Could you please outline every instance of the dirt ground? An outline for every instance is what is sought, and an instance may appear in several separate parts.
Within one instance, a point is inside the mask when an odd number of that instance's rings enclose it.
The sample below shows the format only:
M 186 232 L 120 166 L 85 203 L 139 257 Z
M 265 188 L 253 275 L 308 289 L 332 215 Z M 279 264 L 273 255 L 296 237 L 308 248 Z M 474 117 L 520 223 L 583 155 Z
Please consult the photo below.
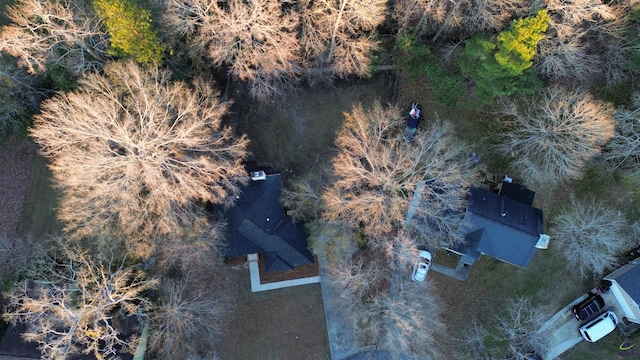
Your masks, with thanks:
M 4 141 L 0 146 L 0 182 L 2 185 L 0 188 L 0 202 L 3 208 L 0 220 L 0 233 L 5 235 L 12 236 L 17 235 L 23 211 L 26 196 L 28 191 L 33 159 L 37 149 L 35 145 L 20 138 L 13 137 Z

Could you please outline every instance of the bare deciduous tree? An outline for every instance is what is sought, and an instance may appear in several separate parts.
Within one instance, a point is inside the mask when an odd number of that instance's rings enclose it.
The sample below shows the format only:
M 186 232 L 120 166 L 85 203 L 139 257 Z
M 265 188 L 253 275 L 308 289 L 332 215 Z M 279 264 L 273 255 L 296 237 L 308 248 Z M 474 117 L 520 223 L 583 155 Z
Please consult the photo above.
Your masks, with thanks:
M 130 351 L 135 339 L 125 337 L 116 321 L 132 316 L 145 319 L 151 303 L 141 294 L 155 285 L 155 281 L 147 279 L 144 273 L 135 271 L 125 266 L 126 259 L 119 262 L 111 251 L 94 257 L 67 242 L 57 239 L 49 254 L 36 260 L 28 276 L 29 280 L 16 285 L 9 295 L 9 304 L 4 315 L 7 320 L 27 324 L 27 330 L 23 335 L 25 340 L 38 343 L 44 359 L 66 359 L 72 354 L 92 354 L 99 358 L 116 355 L 119 351 Z
M 490 360 L 498 358 L 496 349 L 492 348 L 487 345 L 487 341 L 490 337 L 490 335 L 485 327 L 476 320 L 471 323 L 460 335 L 455 338 L 456 342 L 459 344 L 461 355 L 468 359 L 481 360 Z
M 9 236 L 3 233 L 0 237 L 0 278 L 6 279 L 17 278 L 26 270 L 30 261 L 40 253 L 40 246 L 33 242 L 30 237 Z
M 221 119 L 227 107 L 207 84 L 196 82 L 191 88 L 180 82 L 170 83 L 168 73 L 157 70 L 146 72 L 131 61 L 106 65 L 104 76 L 93 74 L 81 80 L 77 92 L 59 95 L 44 103 L 30 134 L 43 148 L 42 153 L 52 161 L 50 165 L 58 186 L 63 190 L 59 214 L 67 229 L 79 236 L 104 233 L 115 228 L 133 240 L 149 240 L 153 235 L 202 230 L 207 224 L 193 221 L 199 218 L 197 202 L 208 201 L 219 204 L 231 205 L 239 191 L 238 183 L 245 181 L 245 171 L 242 164 L 248 142 L 246 136 L 235 138 L 231 128 L 222 126 Z
M 640 172 L 640 93 L 635 92 L 632 97 L 632 103 L 630 108 L 617 108 L 614 114 L 616 127 L 615 134 L 605 147 L 601 156 L 604 160 L 609 162 L 616 168 L 621 168 L 628 169 L 635 173 Z
M 370 301 L 388 288 L 388 279 L 391 269 L 386 260 L 374 255 L 376 253 L 360 251 L 355 254 L 353 259 L 331 263 L 328 268 L 331 278 L 332 285 L 340 291 L 340 296 L 349 307 L 361 306 L 365 303 Z
M 299 16 L 289 8 L 284 8 L 289 2 L 262 0 L 249 1 L 235 0 L 220 2 L 208 0 L 169 0 L 164 19 L 176 33 L 186 36 L 195 43 L 195 53 L 205 53 L 217 66 L 226 65 L 237 79 L 249 81 L 251 85 L 251 95 L 264 100 L 279 91 L 278 82 L 294 79 L 299 72 L 300 66 L 299 44 L 296 32 L 299 25 Z
M 561 252 L 568 261 L 570 269 L 574 269 L 583 279 L 593 274 L 602 274 L 605 270 L 613 267 L 619 263 L 618 255 L 633 245 L 631 233 L 638 228 L 638 224 L 629 225 L 620 212 L 606 207 L 596 201 L 578 200 L 572 196 L 569 208 L 566 209 L 556 217 L 550 232 L 556 241 Z
M 322 192 L 328 181 L 320 175 L 310 173 L 300 178 L 295 180 L 290 186 L 283 188 L 281 200 L 283 204 L 289 211 L 289 215 L 297 221 L 303 221 L 316 220 L 321 218 L 321 214 L 324 207 L 322 200 Z
M 100 20 L 93 10 L 91 2 L 72 0 L 19 0 L 14 4 L 9 6 L 6 13 L 13 23 L 4 27 L 0 35 L 0 50 L 19 58 L 21 66 L 26 67 L 31 73 L 42 72 L 48 69 L 50 65 L 58 66 L 66 69 L 72 74 L 76 76 L 102 67 L 106 57 L 106 50 L 108 46 L 108 38 L 106 32 L 102 29 Z
M 336 142 L 339 152 L 333 161 L 333 171 L 337 178 L 332 187 L 327 190 L 323 197 L 326 205 L 325 220 L 345 220 L 354 228 L 362 228 L 368 237 L 382 238 L 405 227 L 408 213 L 412 213 L 408 228 L 413 232 L 430 234 L 423 239 L 436 248 L 444 243 L 455 241 L 454 234 L 460 223 L 465 206 L 466 186 L 470 183 L 473 173 L 464 144 L 453 138 L 451 125 L 445 122 L 432 124 L 429 130 L 420 130 L 412 143 L 404 143 L 401 132 L 404 122 L 397 107 L 384 108 L 377 102 L 367 111 L 360 104 L 345 116 L 345 123 L 338 133 Z
M 174 359 L 202 353 L 212 353 L 212 347 L 223 332 L 224 328 L 223 320 L 228 314 L 230 305 L 224 296 L 222 291 L 212 291 L 195 283 L 202 283 L 193 272 L 188 271 L 178 280 L 169 280 L 161 286 L 160 306 L 153 312 L 152 334 L 150 340 L 150 347 L 159 359 Z
M 223 257 L 224 252 L 222 248 L 224 232 L 226 224 L 222 219 L 210 220 L 200 231 L 188 232 L 175 236 L 158 237 L 156 241 L 157 245 L 157 249 L 154 260 L 157 261 L 157 266 L 154 270 L 166 276 L 176 273 L 189 273 L 191 269 L 199 268 L 213 270 L 208 268 L 213 264 L 217 264 L 217 261 Z M 205 217 L 205 214 L 200 214 L 199 218 Z
M 570 179 L 578 179 L 582 174 L 587 162 L 600 153 L 602 147 L 613 135 L 614 128 L 613 111 L 611 104 L 596 99 L 584 90 L 570 90 L 557 86 L 547 88 L 533 96 L 523 96 L 503 99 L 499 102 L 497 113 L 503 118 L 504 130 L 495 134 L 498 151 L 511 155 L 512 164 L 530 184 L 538 185 L 542 184 L 554 185 Z
M 545 38 L 539 42 L 536 65 L 537 71 L 545 78 L 557 83 L 588 85 L 598 83 L 613 84 L 624 80 L 633 72 L 630 54 L 638 51 L 638 45 L 626 38 L 626 27 L 629 21 L 630 5 L 624 2 L 607 2 L 599 0 L 543 0 L 551 19 Z
M 495 316 L 496 322 L 488 329 L 475 321 L 456 339 L 462 348 L 464 356 L 470 359 L 485 360 L 501 358 L 501 359 L 522 360 L 530 359 L 533 353 L 540 355 L 546 352 L 548 344 L 548 334 L 542 333 L 538 331 L 543 324 L 548 319 L 547 308 L 538 304 L 534 304 L 531 300 L 523 297 L 517 297 L 509 300 L 505 307 Z
M 503 30 L 513 18 L 524 17 L 529 11 L 531 5 L 529 0 L 464 0 L 460 1 L 444 0 L 401 0 L 396 2 L 393 15 L 398 22 L 398 30 L 400 34 L 411 34 L 419 37 L 431 36 L 434 41 L 441 37 L 463 39 L 481 33 L 494 33 Z
M 22 69 L 17 68 L 14 63 L 10 62 L 2 57 L 0 63 L 0 136 L 10 134 L 16 131 L 22 131 L 26 126 L 28 117 L 37 110 L 41 98 L 43 94 L 35 88 L 36 78 L 28 74 Z
M 442 354 L 436 336 L 446 329 L 441 317 L 442 306 L 431 288 L 429 281 L 421 284 L 407 283 L 403 284 L 397 294 L 385 294 L 375 298 L 371 312 L 379 314 L 380 318 L 376 325 L 380 326 L 381 336 L 380 347 L 387 350 L 392 359 L 412 359 L 419 360 L 442 359 Z
M 329 79 L 334 76 L 342 78 L 352 75 L 365 76 L 370 73 L 370 63 L 373 52 L 379 48 L 379 41 L 374 38 L 373 32 L 384 20 L 387 2 L 383 0 L 303 0 L 301 4 L 302 28 L 301 42 L 305 64 L 308 69 L 307 77 L 312 83 Z M 312 71 L 322 68 L 330 67 L 332 72 Z
M 520 297 L 510 300 L 503 312 L 497 315 L 497 324 L 498 332 L 495 338 L 498 341 L 503 341 L 507 343 L 507 353 L 504 357 L 515 360 L 525 360 L 528 354 L 532 352 L 539 354 L 545 353 L 548 339 L 548 334 L 536 332 L 548 318 L 546 309 L 542 306 L 534 304 L 527 298 Z

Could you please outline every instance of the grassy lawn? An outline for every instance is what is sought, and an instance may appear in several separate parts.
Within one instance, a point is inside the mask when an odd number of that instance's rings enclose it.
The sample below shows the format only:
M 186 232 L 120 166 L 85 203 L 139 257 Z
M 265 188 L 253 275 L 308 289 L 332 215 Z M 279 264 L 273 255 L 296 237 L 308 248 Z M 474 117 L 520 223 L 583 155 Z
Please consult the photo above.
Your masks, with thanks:
M 58 234 L 61 230 L 61 224 L 57 221 L 55 211 L 57 204 L 57 191 L 52 188 L 52 176 L 50 171 L 47 167 L 47 162 L 43 157 L 36 155 L 34 159 L 27 197 L 24 205 L 23 216 L 19 229 L 19 233 L 23 236 L 31 235 L 35 239 L 41 239 L 50 234 Z
M 640 332 L 637 332 L 631 335 L 630 339 L 624 339 L 620 332 L 616 331 L 595 343 L 590 343 L 583 341 L 566 353 L 564 357 L 565 360 L 582 360 L 605 359 L 640 359 Z M 633 350 L 622 351 L 619 349 L 620 345 L 627 342 L 634 343 L 635 354 Z
M 354 104 L 361 103 L 366 106 L 377 99 L 384 104 L 388 102 L 392 96 L 395 77 L 394 73 L 378 73 L 374 78 L 356 81 L 346 84 L 336 84 L 336 87 L 324 89 L 320 88 L 309 90 L 300 89 L 271 104 L 260 104 L 250 100 L 236 99 L 232 111 L 232 123 L 236 126 L 239 133 L 246 133 L 251 140 L 250 149 L 258 163 L 270 165 L 282 173 L 285 182 L 311 171 L 317 173 L 330 162 L 334 152 L 333 147 L 335 133 L 343 121 L 343 113 L 351 110 Z
M 526 270 L 484 256 L 473 266 L 469 280 L 461 282 L 435 272 L 430 273 L 429 277 L 434 281 L 436 290 L 446 305 L 443 316 L 448 329 L 439 341 L 449 349 L 449 358 L 457 359 L 454 337 L 476 321 L 488 328 L 495 323 L 495 316 L 510 298 L 521 296 L 531 299 L 534 304 L 541 304 L 547 307 L 550 316 L 599 283 L 599 279 L 581 279 L 569 271 L 565 261 L 555 247 L 552 239 L 549 249 L 537 253 Z M 621 209 L 631 221 L 640 219 L 640 196 L 638 180 L 608 171 L 601 166 L 593 165 L 582 179 L 555 189 L 534 189 L 537 193 L 534 205 L 545 212 L 545 231 L 549 229 L 555 215 L 568 204 L 570 194 L 593 197 L 614 208 Z M 430 91 L 423 81 L 410 81 L 401 77 L 399 82 L 397 98 L 400 105 L 418 100 L 423 104 L 424 114 L 423 123 L 443 118 L 450 120 L 455 124 L 458 136 L 472 146 L 491 173 L 510 174 L 509 164 L 492 152 L 490 145 L 482 138 L 491 131 L 492 119 L 487 115 L 472 113 L 463 109 L 452 110 L 435 103 L 430 98 Z M 568 359 L 612 359 L 622 356 L 617 348 L 622 341 L 619 335 L 611 335 L 596 344 L 581 343 L 569 352 Z M 436 256 L 435 262 L 455 267 L 458 256 L 448 257 L 444 251 Z M 640 341 L 637 333 L 633 338 Z
M 320 360 L 331 359 L 321 291 L 319 284 L 307 285 L 256 293 L 251 293 L 249 273 L 247 269 L 234 271 L 233 275 L 239 286 L 239 293 L 235 302 L 236 307 L 221 342 L 220 353 L 222 359 L 235 360 L 258 359 L 297 359 Z

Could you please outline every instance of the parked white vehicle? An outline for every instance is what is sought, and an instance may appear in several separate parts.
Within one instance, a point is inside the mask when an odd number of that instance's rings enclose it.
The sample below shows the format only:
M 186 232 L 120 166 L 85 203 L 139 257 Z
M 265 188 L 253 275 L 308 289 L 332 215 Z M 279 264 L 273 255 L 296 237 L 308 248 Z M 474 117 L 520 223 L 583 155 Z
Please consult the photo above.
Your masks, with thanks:
M 429 251 L 421 250 L 418 255 L 418 258 L 414 267 L 411 277 L 412 280 L 416 282 L 423 282 L 425 279 L 428 271 L 431 264 L 432 256 Z
M 619 321 L 616 315 L 611 311 L 606 311 L 590 321 L 580 327 L 579 330 L 582 336 L 586 341 L 591 342 L 595 342 L 601 339 L 610 333 L 614 331 Z

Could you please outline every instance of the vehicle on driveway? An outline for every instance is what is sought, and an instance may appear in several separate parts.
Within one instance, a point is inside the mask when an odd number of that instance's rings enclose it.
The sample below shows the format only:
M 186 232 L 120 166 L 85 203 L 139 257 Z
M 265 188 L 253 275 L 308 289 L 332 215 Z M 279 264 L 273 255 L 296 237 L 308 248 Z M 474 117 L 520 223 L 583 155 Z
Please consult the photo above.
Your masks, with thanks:
M 592 293 L 594 292 L 589 292 L 587 298 L 577 304 L 572 308 L 572 312 L 575 318 L 579 321 L 585 321 L 599 313 L 605 304 L 603 298 L 598 294 Z
M 425 250 L 420 250 L 418 254 L 418 258 L 414 267 L 411 277 L 412 280 L 416 282 L 423 282 L 425 279 L 428 271 L 431 264 L 432 257 L 431 253 Z
M 611 311 L 606 311 L 590 321 L 580 327 L 579 330 L 580 333 L 585 340 L 592 343 L 597 341 L 601 339 L 613 331 L 614 331 L 619 321 L 616 315 Z

